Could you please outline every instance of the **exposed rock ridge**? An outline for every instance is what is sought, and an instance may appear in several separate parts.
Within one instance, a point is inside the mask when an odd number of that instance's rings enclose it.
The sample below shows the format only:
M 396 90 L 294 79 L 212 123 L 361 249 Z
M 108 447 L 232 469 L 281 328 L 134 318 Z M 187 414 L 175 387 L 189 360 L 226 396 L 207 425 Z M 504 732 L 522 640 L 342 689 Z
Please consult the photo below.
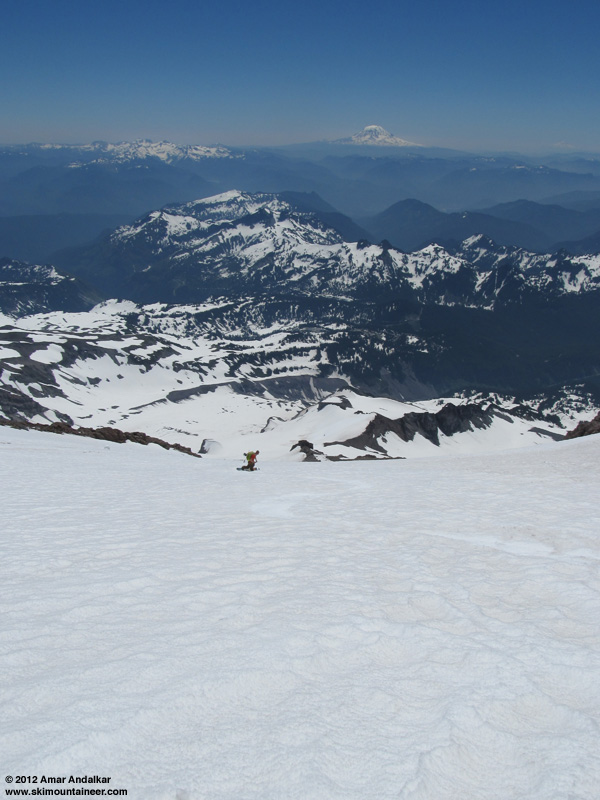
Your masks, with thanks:
M 492 404 L 485 407 L 477 403 L 468 403 L 460 405 L 448 402 L 438 412 L 411 412 L 397 419 L 391 419 L 376 413 L 361 434 L 343 442 L 327 442 L 324 446 L 343 445 L 363 450 L 369 449 L 384 453 L 385 451 L 379 441 L 389 434 L 395 434 L 404 442 L 411 442 L 418 433 L 435 445 L 440 446 L 439 435 L 449 436 L 477 429 L 484 429 L 490 427 L 495 416 L 510 420 L 513 415 L 503 412 Z M 540 434 L 556 438 L 556 436 L 540 429 Z M 517 410 L 513 416 L 521 416 Z
M 600 413 L 598 413 L 594 419 L 587 421 L 580 421 L 574 429 L 566 434 L 565 439 L 571 439 L 594 434 L 600 433 Z
M 303 462 L 334 461 L 332 462 L 345 461 L 384 460 L 404 460 L 403 457 L 393 457 L 385 454 L 381 457 L 370 454 L 359 455 L 352 458 L 342 455 L 328 455 L 315 448 L 313 443 L 303 439 L 299 441 L 290 448 L 290 453 L 297 449 L 304 455 Z
M 49 424 L 27 422 L 20 420 L 12 420 L 0 417 L 0 425 L 22 430 L 33 430 L 61 434 L 68 434 L 117 443 L 131 442 L 144 445 L 156 444 L 168 450 L 172 449 L 197 458 L 201 458 L 200 454 L 195 453 L 189 448 L 179 444 L 170 443 L 158 438 L 150 436 L 142 432 L 128 432 L 110 427 L 91 428 L 83 427 L 76 428 L 63 422 L 56 422 Z

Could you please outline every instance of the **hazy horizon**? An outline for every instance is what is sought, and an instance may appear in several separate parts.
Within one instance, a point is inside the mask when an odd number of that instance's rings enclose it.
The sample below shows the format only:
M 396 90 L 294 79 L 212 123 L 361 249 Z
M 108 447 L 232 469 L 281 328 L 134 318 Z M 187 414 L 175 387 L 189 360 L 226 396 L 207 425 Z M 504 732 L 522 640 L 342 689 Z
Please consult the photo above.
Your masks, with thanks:
M 66 0 L 23 0 L 9 4 L 0 33 L 0 63 L 11 78 L 3 83 L 0 140 L 4 145 L 32 143 L 85 144 L 94 141 L 165 140 L 183 144 L 223 144 L 230 147 L 281 146 L 349 137 L 369 124 L 379 124 L 398 137 L 427 146 L 479 152 L 600 152 L 600 90 L 596 33 L 600 19 L 600 3 L 584 0 L 568 5 L 554 1 L 531 0 L 526 6 L 513 0 L 500 4 L 478 0 L 432 1 L 418 5 L 382 0 L 373 9 L 353 0 L 308 1 L 301 7 L 286 8 L 270 0 L 259 0 L 251 6 L 228 0 L 217 7 L 180 0 L 166 6 L 157 0 L 131 0 L 126 5 L 110 0 L 98 7 Z
M 85 147 L 94 144 L 102 144 L 115 145 L 146 141 L 155 144 L 163 142 L 183 147 L 188 146 L 219 147 L 229 148 L 233 150 L 290 148 L 322 144 L 336 144 L 335 140 L 323 138 L 301 141 L 294 141 L 279 143 L 272 143 L 255 141 L 251 143 L 234 143 L 223 141 L 188 141 L 152 138 L 147 136 L 137 136 L 127 139 L 108 139 L 96 137 L 87 140 L 57 141 L 11 141 L 0 142 L 0 147 L 10 148 L 32 146 L 75 147 Z M 406 149 L 415 152 L 421 150 L 446 150 L 459 153 L 470 153 L 474 155 L 519 156 L 519 155 L 542 158 L 546 156 L 576 155 L 587 156 L 600 156 L 600 144 L 597 150 L 589 149 L 577 149 L 565 143 L 558 142 L 545 148 L 532 146 L 519 149 L 499 147 L 495 148 L 479 147 L 452 147 L 441 143 L 429 145 L 417 142 L 407 145 Z M 397 148 L 385 146 L 353 145 L 344 144 L 346 147 L 355 146 L 363 150 L 369 146 L 374 155 L 383 155 L 390 150 L 397 153 Z M 339 139 L 347 138 L 362 131 L 346 131 Z M 392 136 L 397 134 L 393 131 L 388 131 Z

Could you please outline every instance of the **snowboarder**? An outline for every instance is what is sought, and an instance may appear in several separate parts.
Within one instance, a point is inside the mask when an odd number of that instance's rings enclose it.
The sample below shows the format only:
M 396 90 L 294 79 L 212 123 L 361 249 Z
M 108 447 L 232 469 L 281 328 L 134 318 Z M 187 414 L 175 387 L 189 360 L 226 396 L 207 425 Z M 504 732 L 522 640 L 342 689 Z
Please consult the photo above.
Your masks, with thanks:
M 245 459 L 246 457 L 247 463 L 240 469 L 245 470 L 254 471 L 256 468 L 256 459 L 259 454 L 259 450 L 255 451 L 250 451 L 244 454 Z

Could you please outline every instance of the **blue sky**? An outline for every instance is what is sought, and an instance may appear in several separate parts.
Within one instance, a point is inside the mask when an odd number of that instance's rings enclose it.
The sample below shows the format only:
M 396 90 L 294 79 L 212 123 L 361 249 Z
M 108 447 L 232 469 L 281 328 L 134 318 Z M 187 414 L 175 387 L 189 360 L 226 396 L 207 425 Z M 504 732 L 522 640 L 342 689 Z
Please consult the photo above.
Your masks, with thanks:
M 117 141 L 137 138 L 166 139 L 181 143 L 282 144 L 348 136 L 369 124 L 380 124 L 396 135 L 422 144 L 485 150 L 549 151 L 557 147 L 600 152 L 600 0 L 519 0 L 425 0 L 397 1 L 305 0 L 293 4 L 268 0 L 195 0 L 102 0 L 4 0 L 0 38 L 0 143 Z

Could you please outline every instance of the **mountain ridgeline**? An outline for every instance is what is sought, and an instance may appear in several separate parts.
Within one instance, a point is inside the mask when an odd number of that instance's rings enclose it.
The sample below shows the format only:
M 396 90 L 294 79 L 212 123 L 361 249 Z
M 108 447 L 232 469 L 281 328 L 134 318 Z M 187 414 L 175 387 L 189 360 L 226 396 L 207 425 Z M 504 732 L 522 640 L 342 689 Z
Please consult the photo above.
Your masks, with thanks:
M 397 248 L 410 251 L 433 243 L 452 245 L 476 234 L 484 234 L 500 244 L 519 246 L 537 252 L 552 252 L 562 246 L 574 255 L 592 251 L 600 235 L 600 157 L 573 154 L 540 159 L 515 155 L 486 156 L 416 145 L 371 124 L 354 136 L 334 141 L 273 148 L 236 148 L 141 141 L 112 144 L 97 142 L 86 145 L 25 145 L 0 148 L 0 256 L 53 263 L 56 250 L 83 243 L 119 224 L 131 222 L 154 209 L 231 191 L 291 193 L 323 214 L 337 215 L 337 223 L 348 241 L 366 238 L 376 243 L 384 238 Z
M 234 455 L 253 447 L 310 459 L 389 458 L 498 441 L 509 447 L 561 436 L 600 403 L 600 158 L 574 154 L 539 160 L 510 155 L 487 157 L 421 146 L 372 125 L 348 139 L 277 148 L 241 148 L 185 146 L 145 141 L 83 145 L 30 145 L 0 149 L 0 415 L 21 423 L 145 432 L 165 442 L 175 442 L 205 456 Z
M 34 265 L 8 258 L 0 258 L 0 312 L 15 317 L 57 310 L 72 312 L 88 310 L 103 299 L 102 295 L 97 291 L 73 276 L 63 274 L 51 266 Z
M 567 383 L 580 382 L 596 391 L 600 373 L 600 256 L 541 255 L 510 246 L 499 246 L 483 236 L 473 236 L 449 249 L 433 244 L 409 255 L 385 242 L 347 241 L 326 206 L 311 211 L 315 198 L 232 191 L 212 197 L 162 208 L 119 228 L 90 246 L 62 252 L 57 265 L 106 297 L 127 299 L 143 306 L 147 327 L 148 304 L 179 304 L 192 329 L 196 326 L 194 305 L 203 303 L 202 324 L 218 335 L 251 338 L 276 330 L 297 338 L 300 351 L 314 353 L 316 374 L 324 379 L 343 374 L 357 390 L 399 398 L 443 397 L 459 391 L 497 391 L 518 394 L 552 391 Z M 131 313 L 130 326 L 135 331 L 136 313 Z

